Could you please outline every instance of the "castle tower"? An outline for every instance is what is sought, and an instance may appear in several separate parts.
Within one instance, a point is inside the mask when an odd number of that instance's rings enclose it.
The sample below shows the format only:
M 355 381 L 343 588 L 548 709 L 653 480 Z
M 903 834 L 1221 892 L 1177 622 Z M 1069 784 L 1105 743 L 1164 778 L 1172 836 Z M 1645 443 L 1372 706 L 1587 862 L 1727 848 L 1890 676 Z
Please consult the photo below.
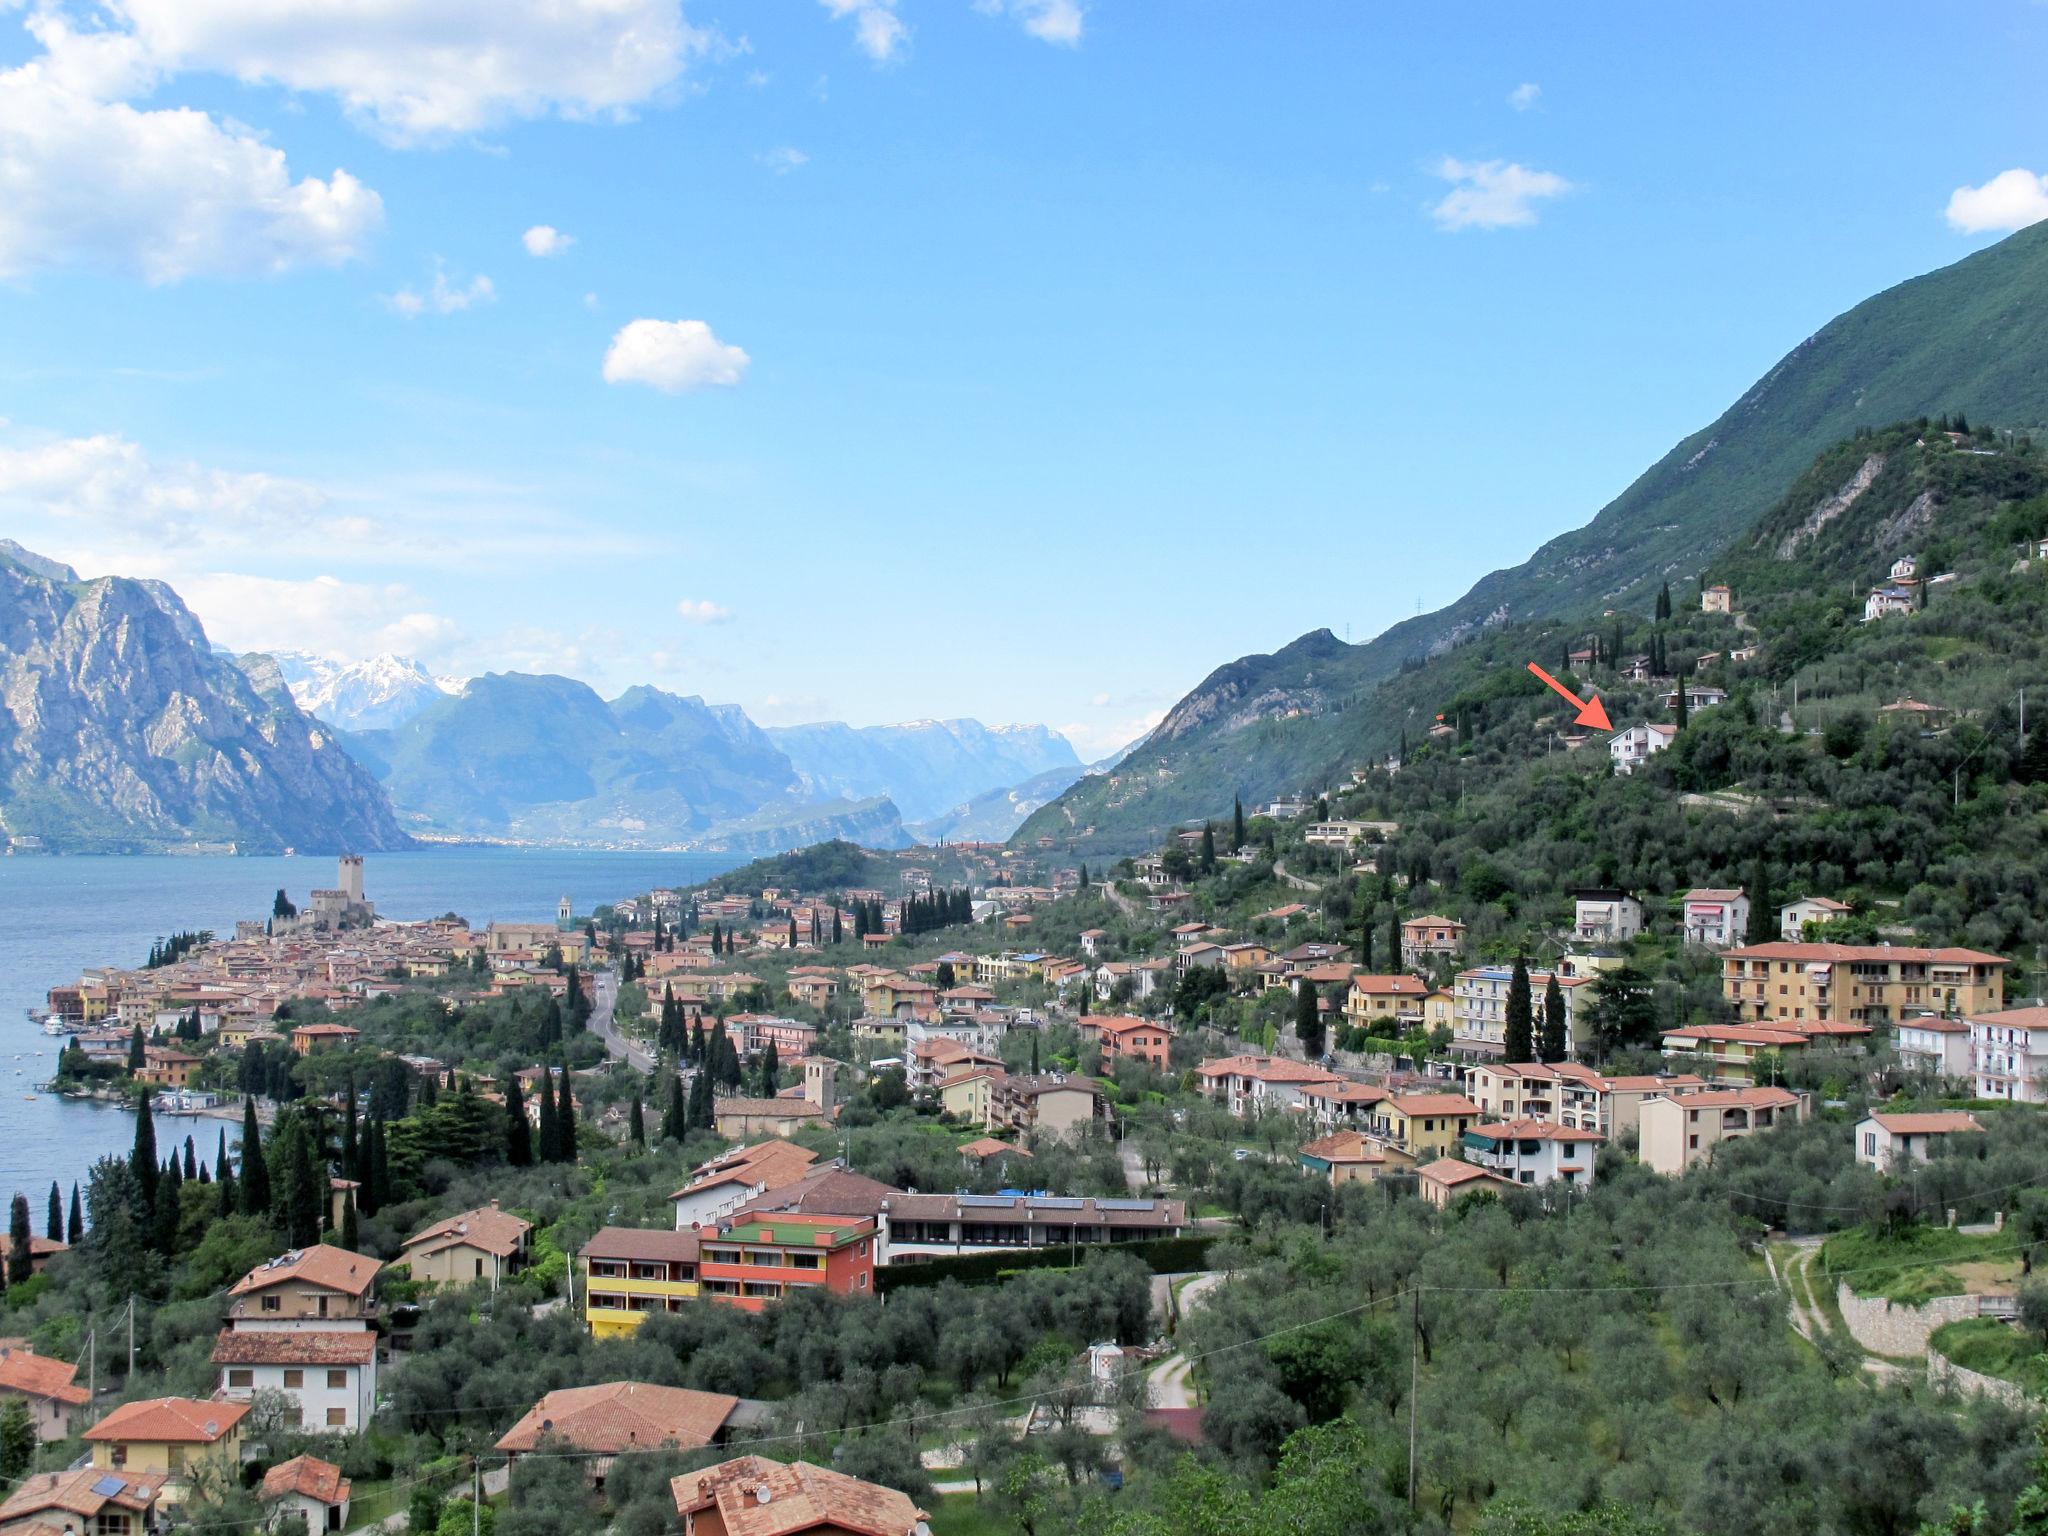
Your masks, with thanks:
M 364 882 L 363 859 L 360 855 L 344 855 L 339 858 L 337 885 L 348 905 L 361 905 L 364 901 Z

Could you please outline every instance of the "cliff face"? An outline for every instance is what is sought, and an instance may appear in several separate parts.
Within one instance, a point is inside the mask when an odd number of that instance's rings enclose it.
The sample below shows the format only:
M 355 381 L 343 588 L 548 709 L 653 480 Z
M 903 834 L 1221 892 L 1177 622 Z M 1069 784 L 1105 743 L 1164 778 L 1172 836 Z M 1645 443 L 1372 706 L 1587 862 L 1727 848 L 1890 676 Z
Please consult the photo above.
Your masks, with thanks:
M 80 583 L 54 564 L 0 552 L 0 831 L 18 847 L 54 852 L 144 852 L 234 848 L 244 853 L 273 852 L 289 846 L 308 852 L 381 851 L 409 845 L 381 789 L 282 689 L 263 692 L 229 660 L 213 655 L 197 620 L 167 585 L 111 577 Z

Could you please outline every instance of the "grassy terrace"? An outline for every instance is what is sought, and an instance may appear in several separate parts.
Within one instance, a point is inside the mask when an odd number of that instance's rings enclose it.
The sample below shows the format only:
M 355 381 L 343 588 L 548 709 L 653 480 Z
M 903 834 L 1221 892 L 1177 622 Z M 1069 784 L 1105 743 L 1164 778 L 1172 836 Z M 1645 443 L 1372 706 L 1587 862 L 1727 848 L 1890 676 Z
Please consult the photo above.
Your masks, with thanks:
M 2048 1353 L 2043 1353 L 2040 1338 L 1993 1318 L 1973 1318 L 1949 1323 L 1936 1330 L 1930 1341 L 1932 1348 L 1963 1368 L 2017 1384 L 2037 1396 L 2048 1397 Z
M 1856 1295 L 1919 1307 L 1936 1297 L 2008 1285 L 2018 1272 L 2010 1235 L 1968 1233 L 1948 1228 L 1916 1225 L 1897 1231 L 1861 1227 L 1833 1235 L 1822 1245 L 1819 1263 L 1828 1280 L 1844 1280 Z

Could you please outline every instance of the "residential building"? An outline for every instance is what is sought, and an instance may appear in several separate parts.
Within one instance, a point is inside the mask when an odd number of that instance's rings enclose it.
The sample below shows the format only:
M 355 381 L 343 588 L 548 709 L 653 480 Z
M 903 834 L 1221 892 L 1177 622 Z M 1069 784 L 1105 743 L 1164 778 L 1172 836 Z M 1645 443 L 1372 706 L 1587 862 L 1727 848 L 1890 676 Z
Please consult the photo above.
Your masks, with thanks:
M 634 1332 L 651 1312 L 678 1311 L 698 1298 L 699 1232 L 607 1226 L 596 1232 L 576 1255 L 582 1276 L 585 1321 L 594 1338 L 616 1337 Z
M 250 1407 L 245 1403 L 162 1397 L 129 1402 L 112 1410 L 84 1433 L 94 1469 L 102 1473 L 119 1473 L 126 1477 L 154 1474 L 163 1478 L 157 1497 L 167 1505 L 181 1500 L 193 1474 L 208 1466 L 231 1478 L 239 1471 L 244 1420 Z
M 838 1159 L 816 1167 L 801 1180 L 752 1199 L 735 1214 L 735 1221 L 752 1220 L 785 1212 L 797 1214 L 873 1219 L 878 1216 L 883 1201 L 902 1192 L 894 1187 L 851 1171 Z M 993 1144 L 1028 1160 L 1029 1154 L 998 1142 Z
M 738 1397 L 634 1381 L 613 1382 L 561 1389 L 545 1393 L 494 1445 L 512 1464 L 523 1456 L 556 1447 L 575 1452 L 587 1478 L 602 1484 L 612 1459 L 623 1454 L 662 1450 L 689 1451 L 724 1442 Z
M 1575 893 L 1574 933 L 1582 943 L 1622 943 L 1634 937 L 1643 927 L 1642 909 L 1634 897 L 1625 891 L 1612 888 L 1586 888 Z
M 1850 915 L 1854 910 L 1849 904 L 1823 896 L 1809 896 L 1784 905 L 1779 910 L 1781 936 L 1786 941 L 1796 943 L 1804 941 L 1806 924 L 1826 922 Z
M 1013 1194 L 990 1195 L 893 1193 L 881 1202 L 878 1217 L 880 1264 L 893 1265 L 976 1253 L 1105 1245 L 1182 1235 L 1188 1228 L 1185 1204 L 1177 1200 L 1109 1199 Z
M 1459 1139 L 1466 1158 L 1523 1186 L 1544 1187 L 1555 1183 L 1582 1189 L 1593 1182 L 1595 1153 L 1602 1140 L 1597 1133 L 1547 1121 L 1526 1119 L 1475 1125 Z
M 1732 613 L 1732 592 L 1726 585 L 1715 585 L 1703 588 L 1701 596 L 1701 609 L 1702 613 L 1727 615 Z
M 1404 1031 L 1422 1022 L 1423 1001 L 1431 989 L 1419 978 L 1406 974 L 1353 974 L 1343 1000 L 1343 1014 L 1352 1024 L 1363 1025 L 1378 1020 L 1393 1019 Z
M 1334 1188 L 1349 1183 L 1370 1183 L 1387 1174 L 1411 1171 L 1415 1166 L 1415 1157 L 1402 1150 L 1382 1143 L 1358 1130 L 1340 1130 L 1307 1143 L 1299 1151 L 1300 1166 L 1310 1174 L 1327 1179 Z
M 1667 749 L 1676 735 L 1676 726 L 1656 723 L 1644 723 L 1619 730 L 1610 737 L 1609 748 L 1615 771 L 1624 774 L 1631 774 L 1653 755 Z
M 360 1037 L 360 1032 L 353 1027 L 334 1023 L 314 1023 L 293 1029 L 289 1036 L 294 1052 L 302 1056 L 328 1049 L 341 1049 L 353 1046 Z
M 1168 1026 L 1162 1022 L 1130 1016 L 1082 1015 L 1076 1023 L 1082 1039 L 1098 1043 L 1105 1068 L 1118 1059 L 1136 1059 L 1163 1071 L 1167 1067 L 1171 1035 Z
M 407 1264 L 413 1280 L 437 1287 L 487 1283 L 492 1291 L 522 1265 L 528 1256 L 532 1223 L 503 1210 L 494 1201 L 488 1206 L 447 1218 L 409 1237 L 401 1247 L 400 1262 Z
M 1823 1021 L 1789 1020 L 1772 1025 L 1696 1024 L 1664 1032 L 1663 1055 L 1696 1060 L 1715 1084 L 1740 1086 L 1755 1081 L 1759 1061 L 1771 1054 L 1800 1052 L 1818 1045 L 1861 1045 L 1871 1033 L 1868 1025 L 1837 1025 Z
M 1474 1059 L 1501 1059 L 1505 1053 L 1506 1005 L 1513 978 L 1512 966 L 1490 965 L 1461 971 L 1453 981 L 1453 1052 Z M 1583 988 L 1591 982 L 1591 976 L 1560 973 L 1555 973 L 1565 1008 L 1565 1047 L 1568 1056 L 1576 1052 L 1581 1038 L 1576 1022 Z M 1540 1031 L 1545 999 L 1553 972 L 1532 971 L 1529 976 L 1535 1029 Z
M 1655 1096 L 1675 1097 L 1706 1090 L 1710 1085 L 1705 1078 L 1689 1073 L 1666 1073 L 1654 1075 L 1605 1076 L 1592 1080 L 1567 1075 L 1560 1080 L 1558 1119 L 1564 1126 L 1593 1131 L 1609 1140 L 1638 1131 L 1641 1104 Z
M 258 1391 L 281 1392 L 297 1406 L 299 1427 L 310 1431 L 352 1433 L 367 1426 L 376 1402 L 378 1334 L 368 1328 L 256 1327 L 229 1328 L 218 1335 L 210 1361 L 220 1369 L 218 1396 L 231 1402 L 248 1403 Z
M 1743 941 L 1746 936 L 1750 912 L 1750 902 L 1742 889 L 1696 888 L 1682 893 L 1679 899 L 1682 928 L 1686 942 L 1722 950 Z
M 1916 579 L 1909 577 L 1872 587 L 1866 599 L 1863 622 L 1872 622 L 1886 617 L 1913 613 L 1919 605 L 1920 584 Z
M 1961 1134 L 1981 1134 L 1984 1128 L 1970 1113 L 1960 1111 L 1873 1113 L 1858 1123 L 1855 1132 L 1855 1160 L 1885 1173 L 1903 1162 L 1927 1162 L 1936 1143 Z
M 37 1354 L 23 1344 L 11 1344 L 0 1348 L 0 1402 L 17 1398 L 26 1405 L 40 1444 L 68 1439 L 75 1414 L 90 1403 L 87 1388 L 76 1381 L 77 1365 Z
M 1806 1020 L 1877 1024 L 1924 1012 L 1972 1016 L 2001 1009 L 2004 999 L 2004 976 L 2007 958 L 1966 948 L 1779 942 L 1737 948 L 1723 955 L 1723 993 L 1741 1021 Z
M 97 1536 L 144 1536 L 159 1529 L 163 1491 L 168 1480 L 164 1472 L 124 1471 L 117 1475 L 88 1464 L 56 1472 L 31 1473 L 23 1478 L 0 1506 L 0 1531 L 10 1536 L 52 1536 L 62 1533 Z
M 1401 966 L 1418 967 L 1442 954 L 1458 954 L 1464 947 L 1464 925 L 1454 918 L 1440 918 L 1433 913 L 1425 918 L 1410 918 L 1401 925 Z
M 1970 1014 L 1969 1020 L 1972 1062 L 1977 1097 L 2025 1103 L 2048 1102 L 2048 1007 L 2032 1006 Z
M 792 1289 L 821 1286 L 843 1296 L 871 1293 L 878 1224 L 866 1219 L 779 1213 L 741 1221 L 730 1221 L 700 1235 L 699 1294 L 717 1302 L 757 1312 Z
M 774 1141 L 733 1148 L 699 1166 L 691 1183 L 668 1197 L 675 1208 L 675 1228 L 679 1231 L 713 1225 L 756 1196 L 802 1178 L 816 1160 L 818 1154 L 786 1142 Z
M 1905 1016 L 1897 1022 L 1894 1039 L 1895 1049 L 1902 1065 L 1946 1077 L 1968 1077 L 1973 1075 L 1974 1063 L 1971 1026 L 1969 1020 L 1931 1014 Z
M 297 1515 L 309 1536 L 342 1531 L 347 1524 L 352 1484 L 336 1465 L 302 1453 L 274 1466 L 266 1472 L 258 1489 L 258 1499 L 274 1523 L 280 1524 Z
M 1726 702 L 1728 696 L 1726 690 L 1718 687 L 1695 682 L 1689 682 L 1683 685 L 1688 712 L 1697 712 Z M 1676 712 L 1679 691 L 1675 688 L 1663 695 L 1662 703 L 1664 710 Z
M 1348 1128 L 1368 1129 L 1374 1122 L 1378 1105 L 1391 1096 L 1388 1090 L 1376 1085 L 1345 1080 L 1335 1080 L 1327 1083 L 1306 1083 L 1296 1089 L 1296 1108 L 1305 1113 L 1319 1130 L 1327 1132 Z
M 670 1487 L 682 1525 L 682 1536 L 924 1536 L 929 1516 L 902 1493 L 803 1461 L 785 1464 L 750 1455 L 675 1477 Z
M 1658 1173 L 1675 1176 L 1699 1160 L 1710 1158 L 1718 1145 L 1781 1124 L 1806 1118 L 1808 1098 L 1781 1087 L 1755 1087 L 1716 1089 L 1675 1097 L 1653 1096 L 1642 1103 L 1639 1114 L 1639 1159 Z
M 994 1085 L 992 1129 L 1023 1132 L 1072 1141 L 1086 1134 L 1095 1124 L 1107 1121 L 1111 1113 L 1098 1088 L 1085 1080 L 1056 1073 L 1037 1077 L 1004 1074 Z
M 946 1114 L 987 1130 L 995 1125 L 996 1088 L 1007 1075 L 1001 1068 L 981 1067 L 962 1071 L 939 1086 L 937 1093 L 940 1108 Z
M 1503 1195 L 1519 1187 L 1512 1181 L 1492 1171 L 1450 1156 L 1442 1156 L 1417 1168 L 1417 1189 L 1422 1198 L 1439 1209 L 1446 1209 L 1454 1202 L 1469 1195 L 1482 1194 Z
M 1479 1107 L 1463 1095 L 1447 1093 L 1419 1093 L 1390 1097 L 1377 1107 L 1374 1132 L 1382 1140 L 1420 1161 L 1435 1155 L 1447 1155 L 1457 1146 L 1460 1136 L 1481 1118 Z
M 806 1127 L 830 1124 L 832 1112 L 803 1097 L 789 1095 L 768 1099 L 734 1096 L 718 1096 L 713 1103 L 714 1127 L 719 1135 L 730 1140 L 743 1140 L 763 1135 L 785 1138 Z
M 228 1316 L 231 1327 L 255 1326 L 323 1328 L 345 1319 L 356 1328 L 366 1327 L 368 1318 L 375 1309 L 369 1293 L 382 1266 L 380 1260 L 326 1243 L 288 1252 L 255 1268 L 230 1288 Z
M 1223 1103 L 1234 1117 L 1249 1118 L 1265 1113 L 1299 1108 L 1301 1090 L 1311 1085 L 1335 1085 L 1345 1081 L 1333 1071 L 1289 1058 L 1259 1055 L 1243 1055 L 1202 1062 L 1196 1070 L 1200 1092 Z
M 1575 1082 L 1591 1087 L 1600 1083 L 1599 1073 L 1578 1063 L 1563 1062 L 1553 1065 L 1539 1063 L 1480 1062 L 1472 1066 L 1466 1077 L 1466 1092 L 1487 1119 L 1505 1121 L 1524 1119 L 1560 1120 L 1565 1084 Z

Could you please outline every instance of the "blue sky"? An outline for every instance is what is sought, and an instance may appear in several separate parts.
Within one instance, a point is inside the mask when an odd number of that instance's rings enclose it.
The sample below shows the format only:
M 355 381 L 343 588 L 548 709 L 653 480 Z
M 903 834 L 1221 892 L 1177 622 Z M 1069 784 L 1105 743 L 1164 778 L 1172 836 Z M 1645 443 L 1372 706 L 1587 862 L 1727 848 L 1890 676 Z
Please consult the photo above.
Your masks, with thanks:
M 1956 259 L 2048 211 L 2048 125 L 2039 106 L 2048 5 L 1983 5 L 1935 27 L 1924 8 L 1268 5 L 1118 0 L 793 0 L 723 7 L 670 0 L 562 0 L 547 13 L 479 0 L 387 0 L 368 23 L 342 0 L 113 0 L 104 8 L 0 4 L 0 531 L 82 567 L 170 578 L 225 643 L 359 656 L 393 648 L 450 674 L 519 667 L 736 700 L 766 722 L 965 714 L 1060 725 L 1088 755 L 1124 742 L 1216 665 L 1323 625 L 1361 640 L 1578 523 L 1828 317 L 1881 287 Z

